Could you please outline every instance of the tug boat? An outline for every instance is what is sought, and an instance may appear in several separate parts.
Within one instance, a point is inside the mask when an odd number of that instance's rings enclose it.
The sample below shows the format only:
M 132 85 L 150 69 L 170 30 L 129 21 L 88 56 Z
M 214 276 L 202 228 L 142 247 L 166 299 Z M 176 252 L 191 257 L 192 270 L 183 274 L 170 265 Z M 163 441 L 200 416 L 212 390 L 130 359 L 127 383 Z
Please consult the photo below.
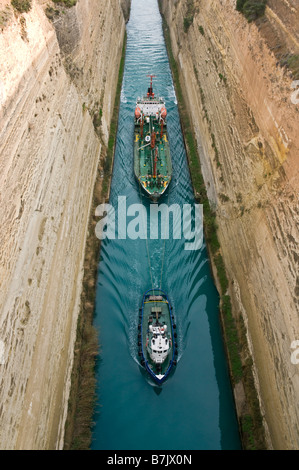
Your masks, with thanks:
M 174 318 L 172 312 L 172 308 L 166 293 L 160 289 L 149 289 L 143 296 L 142 305 L 139 312 L 138 339 L 139 353 L 141 365 L 144 367 L 157 384 L 162 384 L 169 375 L 173 367 L 176 363 L 177 346 L 175 340 L 176 336 Z
M 136 103 L 134 123 L 134 173 L 140 185 L 153 201 L 157 202 L 159 198 L 166 190 L 170 183 L 172 175 L 172 167 L 167 130 L 167 112 L 163 98 L 156 98 L 153 89 L 152 80 L 156 75 L 147 75 L 150 79 L 150 85 L 146 96 L 137 99 Z

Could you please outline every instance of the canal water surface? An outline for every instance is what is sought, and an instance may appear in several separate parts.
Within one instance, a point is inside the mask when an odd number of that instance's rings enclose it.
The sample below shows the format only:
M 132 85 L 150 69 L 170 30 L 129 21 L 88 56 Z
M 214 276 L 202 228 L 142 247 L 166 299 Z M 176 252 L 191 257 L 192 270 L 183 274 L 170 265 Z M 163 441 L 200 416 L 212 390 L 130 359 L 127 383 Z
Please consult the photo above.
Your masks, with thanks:
M 97 377 L 97 399 L 91 448 L 95 450 L 161 450 L 240 449 L 240 443 L 234 405 L 221 333 L 218 308 L 219 297 L 212 281 L 205 243 L 200 250 L 190 251 L 184 249 L 185 240 L 171 239 L 167 240 L 119 239 L 116 229 L 116 239 L 106 239 L 102 241 L 98 275 L 95 318 L 94 322 L 99 333 L 100 353 L 96 371 Z M 149 210 L 150 202 L 140 190 L 133 173 L 133 142 L 134 124 L 133 119 L 136 99 L 147 91 L 149 80 L 146 74 L 154 74 L 154 93 L 165 98 L 168 115 L 168 131 L 173 167 L 173 179 L 167 193 L 161 201 L 167 204 L 194 204 L 194 200 L 180 125 L 176 99 L 162 31 L 162 21 L 156 0 L 132 0 L 131 16 L 127 26 L 127 44 L 116 148 L 110 199 L 110 204 L 117 209 L 119 196 L 125 196 L 127 206 L 140 202 Z M 172 303 L 177 326 L 178 360 L 174 372 L 161 387 L 154 384 L 139 365 L 137 340 L 138 326 L 138 313 L 143 293 L 153 287 L 160 287 L 167 292 Z

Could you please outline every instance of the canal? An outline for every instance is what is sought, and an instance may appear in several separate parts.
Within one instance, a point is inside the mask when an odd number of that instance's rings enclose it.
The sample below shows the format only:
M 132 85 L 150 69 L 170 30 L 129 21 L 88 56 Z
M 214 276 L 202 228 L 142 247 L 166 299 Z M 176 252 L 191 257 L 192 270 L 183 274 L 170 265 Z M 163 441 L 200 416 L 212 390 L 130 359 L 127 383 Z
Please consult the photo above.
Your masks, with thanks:
M 98 274 L 95 318 L 94 323 L 99 335 L 100 353 L 96 369 L 97 379 L 97 403 L 94 415 L 94 424 L 91 448 L 95 450 L 161 450 L 240 449 L 240 442 L 233 398 L 221 333 L 218 305 L 219 299 L 211 274 L 206 248 L 204 242 L 200 250 L 185 250 L 185 239 L 119 239 L 116 232 L 116 238 L 102 240 Z M 146 74 L 155 74 L 154 91 L 165 98 L 168 115 L 168 131 L 173 167 L 173 178 L 167 193 L 161 201 L 169 205 L 195 204 L 181 130 L 175 93 L 162 30 L 162 21 L 156 0 L 132 0 L 131 15 L 127 27 L 127 46 L 119 116 L 117 140 L 110 197 L 110 204 L 117 209 L 119 196 L 125 197 L 127 206 L 143 203 L 149 213 L 150 202 L 140 190 L 133 173 L 133 141 L 134 123 L 133 119 L 136 99 L 146 93 L 149 82 Z M 138 326 L 138 313 L 143 293 L 152 287 L 160 287 L 167 292 L 173 306 L 177 325 L 178 361 L 174 372 L 161 387 L 154 384 L 139 365 L 137 340 Z

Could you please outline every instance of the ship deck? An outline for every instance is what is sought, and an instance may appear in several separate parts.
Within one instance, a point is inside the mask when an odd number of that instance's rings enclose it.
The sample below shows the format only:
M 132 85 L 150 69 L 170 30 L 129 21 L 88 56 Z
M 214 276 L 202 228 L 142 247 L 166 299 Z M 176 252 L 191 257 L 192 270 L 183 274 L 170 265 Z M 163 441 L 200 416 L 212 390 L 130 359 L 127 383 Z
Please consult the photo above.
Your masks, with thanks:
M 161 194 L 165 191 L 171 180 L 172 169 L 166 125 L 164 126 L 161 137 L 161 128 L 160 124 L 155 117 L 151 116 L 148 118 L 149 122 L 144 122 L 143 131 L 139 123 L 135 125 L 134 152 L 134 168 L 135 174 L 140 183 L 149 194 L 159 193 Z M 153 129 L 155 133 L 155 147 L 153 150 L 150 140 Z

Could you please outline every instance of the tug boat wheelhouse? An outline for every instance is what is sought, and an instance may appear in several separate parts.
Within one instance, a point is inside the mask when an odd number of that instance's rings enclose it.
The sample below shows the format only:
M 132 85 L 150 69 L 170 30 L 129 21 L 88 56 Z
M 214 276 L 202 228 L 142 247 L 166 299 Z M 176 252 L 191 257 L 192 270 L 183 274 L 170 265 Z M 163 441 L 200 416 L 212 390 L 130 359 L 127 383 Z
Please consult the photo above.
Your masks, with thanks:
M 168 298 L 165 292 L 160 289 L 149 289 L 143 296 L 142 304 L 139 315 L 139 330 L 138 337 L 139 355 L 141 359 L 141 364 L 148 372 L 155 382 L 159 384 L 163 383 L 176 363 L 177 346 L 175 340 L 176 336 L 174 319 L 171 306 Z
M 172 174 L 172 167 L 167 130 L 167 112 L 163 98 L 155 98 L 152 85 L 152 80 L 155 75 L 148 75 L 151 79 L 150 85 L 146 96 L 138 99 L 136 103 L 134 125 L 134 172 L 137 179 L 142 188 L 151 198 L 153 202 L 157 202 L 159 198 L 166 190 L 171 180 Z

